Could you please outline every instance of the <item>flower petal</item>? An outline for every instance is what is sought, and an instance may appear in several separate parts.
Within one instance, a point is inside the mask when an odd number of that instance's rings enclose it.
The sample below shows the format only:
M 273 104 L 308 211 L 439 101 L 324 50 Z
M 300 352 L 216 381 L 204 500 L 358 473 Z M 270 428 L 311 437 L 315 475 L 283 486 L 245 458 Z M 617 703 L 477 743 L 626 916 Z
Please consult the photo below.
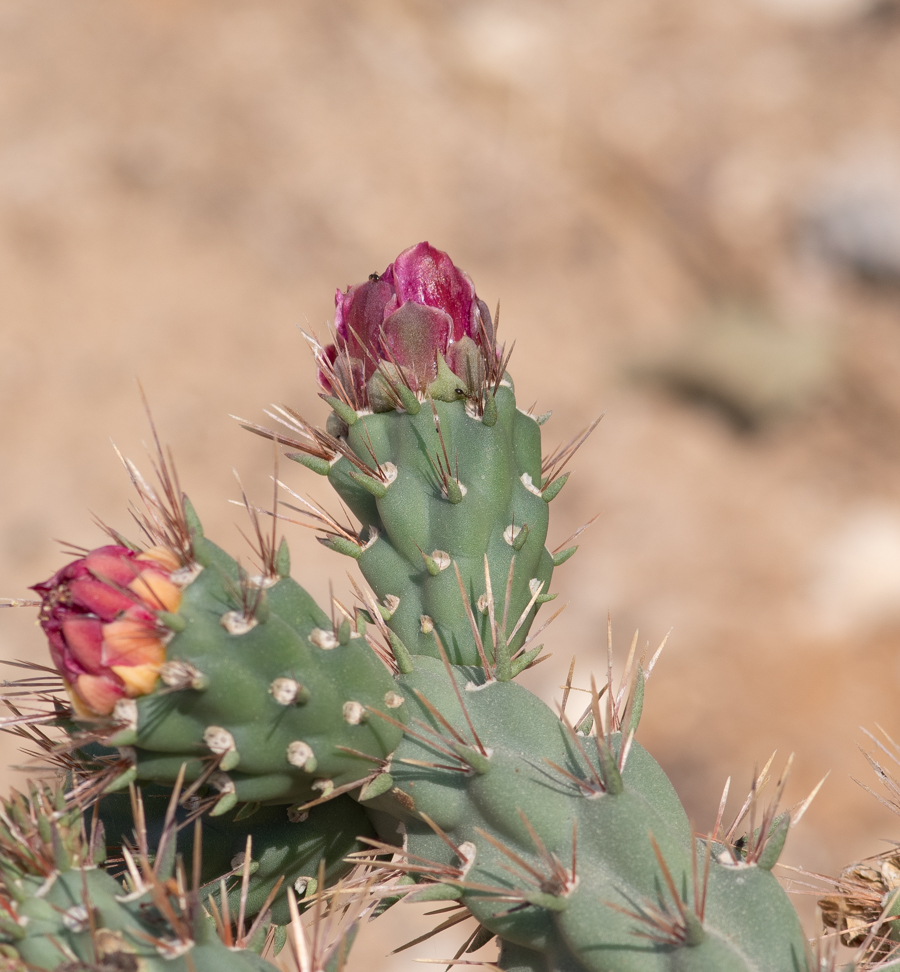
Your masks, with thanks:
M 111 670 L 124 682 L 125 692 L 129 697 L 133 698 L 148 694 L 153 691 L 161 668 L 161 664 L 145 664 L 136 666 L 124 666 L 112 665 Z
M 170 573 L 179 570 L 182 564 L 177 555 L 170 548 L 159 546 L 154 546 L 137 556 L 137 562 L 149 561 L 163 568 L 166 572 Z
M 152 609 L 163 610 L 173 613 L 177 611 L 181 598 L 181 590 L 165 575 L 156 569 L 150 568 L 142 571 L 140 575 L 128 585 L 135 597 Z
M 111 714 L 117 701 L 125 695 L 125 691 L 107 677 L 96 675 L 85 674 L 79 676 L 75 683 L 71 688 L 73 693 L 86 709 L 88 715 L 107 715 Z M 76 704 L 76 710 L 82 708 Z
M 61 627 L 66 653 L 70 658 L 74 658 L 81 670 L 91 674 L 101 674 L 102 668 L 103 623 L 98 619 L 90 616 L 73 614 L 63 619 Z M 72 668 L 70 663 L 66 668 Z
M 103 621 L 111 621 L 134 603 L 134 599 L 102 581 L 89 577 L 83 577 L 69 582 L 68 588 L 73 606 L 79 607 L 96 615 Z M 133 579 L 135 572 L 132 572 L 129 579 Z
M 336 295 L 335 327 L 341 349 L 351 357 L 363 360 L 367 377 L 371 375 L 380 357 L 380 329 L 385 316 L 385 307 L 394 295 L 393 289 L 387 279 L 369 279 L 361 284 L 350 287 L 345 293 L 338 291 Z
M 81 566 L 84 573 L 104 581 L 115 587 L 125 587 L 136 575 L 140 569 L 136 562 L 136 554 L 130 549 L 120 546 L 105 546 L 92 551 L 82 560 Z
M 437 309 L 410 302 L 403 305 L 384 322 L 384 340 L 393 362 L 405 370 L 409 378 L 415 380 L 416 390 L 422 391 L 435 380 L 437 373 L 437 354 L 445 354 L 453 324 L 449 314 Z
M 434 248 L 426 240 L 402 252 L 395 260 L 385 277 L 390 276 L 401 304 L 410 301 L 443 310 L 449 314 L 453 323 L 452 340 L 458 340 L 465 336 L 481 337 L 474 333 L 474 311 L 476 304 L 475 288 L 471 280 L 465 272 L 456 267 L 446 253 Z
M 123 618 L 105 625 L 103 629 L 103 639 L 102 659 L 104 664 L 108 666 L 128 665 L 135 666 L 147 663 L 160 664 L 165 660 L 165 647 L 156 629 L 155 624 L 149 623 L 142 617 L 123 617 Z

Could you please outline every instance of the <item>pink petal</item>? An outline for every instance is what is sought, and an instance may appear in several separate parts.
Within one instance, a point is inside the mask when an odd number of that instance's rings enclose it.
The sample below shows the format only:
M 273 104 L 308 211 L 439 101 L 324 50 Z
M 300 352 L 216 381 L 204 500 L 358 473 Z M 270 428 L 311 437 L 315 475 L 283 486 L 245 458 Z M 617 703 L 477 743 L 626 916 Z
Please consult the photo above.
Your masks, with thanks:
M 396 259 L 384 276 L 392 279 L 401 304 L 409 301 L 437 308 L 448 313 L 453 321 L 452 340 L 458 340 L 464 336 L 479 337 L 474 334 L 473 317 L 476 297 L 474 286 L 468 275 L 455 266 L 447 254 L 433 247 L 426 240 L 402 252 Z
M 364 364 L 367 376 L 372 374 L 380 356 L 380 329 L 385 316 L 385 307 L 393 296 L 393 290 L 389 282 L 383 279 L 371 280 L 351 287 L 345 293 L 337 292 L 336 296 L 335 327 L 340 349 L 348 353 L 349 357 L 361 360 Z
M 452 324 L 450 316 L 441 310 L 410 302 L 403 305 L 384 322 L 384 339 L 394 363 L 407 370 L 408 377 L 415 379 L 417 390 L 423 391 L 437 377 L 437 353 L 446 353 Z
M 139 571 L 141 566 L 136 563 L 136 556 L 134 552 L 126 548 L 118 546 L 108 546 L 93 550 L 84 559 L 83 563 L 87 573 L 96 578 L 105 581 L 113 586 L 126 587 Z
M 103 669 L 102 659 L 103 625 L 99 619 L 88 616 L 71 615 L 62 621 L 62 633 L 67 654 L 77 662 L 81 670 L 93 674 L 100 674 Z
M 86 674 L 79 676 L 72 687 L 73 691 L 92 715 L 111 715 L 117 701 L 126 695 L 124 689 L 107 677 Z
M 134 599 L 110 586 L 105 582 L 91 578 L 82 578 L 68 582 L 68 588 L 73 606 L 79 607 L 95 614 L 103 621 L 110 621 L 133 604 Z

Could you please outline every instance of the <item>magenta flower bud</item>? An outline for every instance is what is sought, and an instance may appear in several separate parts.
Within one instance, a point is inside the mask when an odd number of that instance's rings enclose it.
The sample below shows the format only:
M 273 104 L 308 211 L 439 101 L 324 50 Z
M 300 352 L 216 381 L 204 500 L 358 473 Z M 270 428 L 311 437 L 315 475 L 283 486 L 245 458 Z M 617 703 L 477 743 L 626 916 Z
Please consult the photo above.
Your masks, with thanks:
M 444 253 L 424 241 L 402 252 L 381 275 L 373 274 L 368 281 L 336 293 L 335 342 L 319 354 L 319 378 L 323 386 L 357 408 L 377 407 L 372 398 L 371 381 L 376 372 L 404 382 L 415 393 L 446 393 L 436 387 L 443 360 L 468 393 L 483 372 L 476 360 L 493 346 L 492 324 L 486 305 L 478 299 L 471 279 Z
M 98 548 L 62 568 L 48 580 L 31 588 L 43 598 L 39 621 L 50 643 L 52 660 L 63 679 L 78 716 L 109 716 L 119 699 L 146 694 L 152 690 L 165 657 L 165 645 L 156 616 L 156 611 L 176 612 L 181 601 L 181 590 L 170 577 L 180 564 L 169 551 L 158 548 L 139 554 L 125 547 L 112 545 Z

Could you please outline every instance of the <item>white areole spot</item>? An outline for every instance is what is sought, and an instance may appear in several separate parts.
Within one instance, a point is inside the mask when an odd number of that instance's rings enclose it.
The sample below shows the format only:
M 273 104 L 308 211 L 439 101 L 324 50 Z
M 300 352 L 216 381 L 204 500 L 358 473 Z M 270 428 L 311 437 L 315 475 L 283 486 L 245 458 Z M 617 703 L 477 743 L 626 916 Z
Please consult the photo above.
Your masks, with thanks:
M 307 639 L 315 646 L 324 650 L 331 650 L 337 647 L 339 643 L 337 636 L 333 631 L 319 628 L 314 628 Z
M 522 483 L 530 492 L 539 497 L 543 498 L 541 492 L 534 484 L 531 475 L 524 472 L 520 478 Z
M 231 733 L 223 727 L 215 726 L 208 726 L 203 733 L 203 742 L 214 754 L 221 755 L 236 749 L 235 741 Z
M 248 617 L 241 611 L 234 610 L 227 612 L 221 617 L 220 622 L 223 627 L 230 635 L 237 636 L 245 634 L 258 624 L 258 620 L 254 617 Z
M 365 714 L 365 709 L 363 705 L 357 701 L 350 701 L 344 703 L 342 710 L 344 720 L 351 725 L 358 725 L 363 721 Z
M 290 743 L 287 749 L 287 759 L 290 764 L 299 768 L 305 768 L 309 762 L 315 760 L 314 752 L 310 746 L 304 741 L 298 740 Z
M 135 699 L 121 698 L 115 704 L 112 715 L 115 722 L 122 724 L 125 728 L 136 731 L 138 723 L 138 708 Z
M 437 565 L 439 570 L 442 571 L 449 567 L 451 560 L 449 553 L 441 550 L 434 550 L 431 555 L 432 558 Z
M 512 546 L 519 535 L 521 533 L 522 527 L 511 523 L 504 531 L 503 536 L 504 540 L 508 545 Z
M 284 706 L 290 705 L 296 702 L 300 687 L 299 683 L 294 679 L 286 677 L 275 678 L 270 686 L 269 691 L 277 703 Z

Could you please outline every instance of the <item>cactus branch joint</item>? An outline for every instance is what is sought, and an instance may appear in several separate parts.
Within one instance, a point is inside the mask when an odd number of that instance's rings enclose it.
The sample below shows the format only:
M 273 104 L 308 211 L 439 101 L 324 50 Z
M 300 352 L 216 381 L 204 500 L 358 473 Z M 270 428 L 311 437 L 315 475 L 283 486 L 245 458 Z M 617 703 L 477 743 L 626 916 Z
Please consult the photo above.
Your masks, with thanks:
M 631 644 L 620 680 L 614 679 L 611 625 L 605 681 L 573 687 L 574 660 L 556 713 L 514 679 L 545 659 L 538 639 L 559 611 L 537 624 L 555 572 L 576 552 L 579 533 L 551 551 L 547 546 L 550 505 L 568 481 L 567 464 L 597 424 L 545 454 L 540 418 L 518 407 L 498 320 L 448 255 L 424 241 L 403 251 L 383 271 L 337 293 L 331 342 L 309 338 L 328 415 L 320 428 L 287 404 L 267 410 L 276 427 L 240 420 L 332 487 L 346 512 L 339 518 L 276 477 L 272 509 L 256 508 L 243 496 L 260 573 L 252 573 L 208 537 L 155 433 L 154 483 L 124 461 L 139 496 L 142 536 L 84 551 L 34 589 L 40 600 L 8 600 L 2 605 L 37 607 L 54 667 L 27 663 L 28 677 L 6 685 L 3 728 L 25 738 L 58 773 L 57 783 L 10 794 L 0 810 L 0 949 L 10 969 L 212 967 L 263 972 L 287 942 L 300 972 L 344 969 L 361 922 L 408 901 L 446 902 L 435 932 L 466 925 L 460 949 L 446 961 L 516 972 L 807 972 L 837 967 L 834 948 L 808 944 L 794 909 L 773 871 L 788 835 L 810 802 L 779 811 L 787 769 L 763 804 L 768 764 L 730 825 L 724 826 L 727 786 L 712 833 L 695 836 L 669 779 L 636 738 L 649 677 L 656 663 Z M 848 969 L 888 968 L 897 947 L 893 855 L 846 870 L 823 901 L 825 921 L 858 950 Z M 277 530 L 284 521 L 312 527 L 325 547 L 356 561 L 355 604 L 333 600 L 324 611 L 292 576 L 290 552 Z M 587 705 L 570 710 L 580 691 Z

